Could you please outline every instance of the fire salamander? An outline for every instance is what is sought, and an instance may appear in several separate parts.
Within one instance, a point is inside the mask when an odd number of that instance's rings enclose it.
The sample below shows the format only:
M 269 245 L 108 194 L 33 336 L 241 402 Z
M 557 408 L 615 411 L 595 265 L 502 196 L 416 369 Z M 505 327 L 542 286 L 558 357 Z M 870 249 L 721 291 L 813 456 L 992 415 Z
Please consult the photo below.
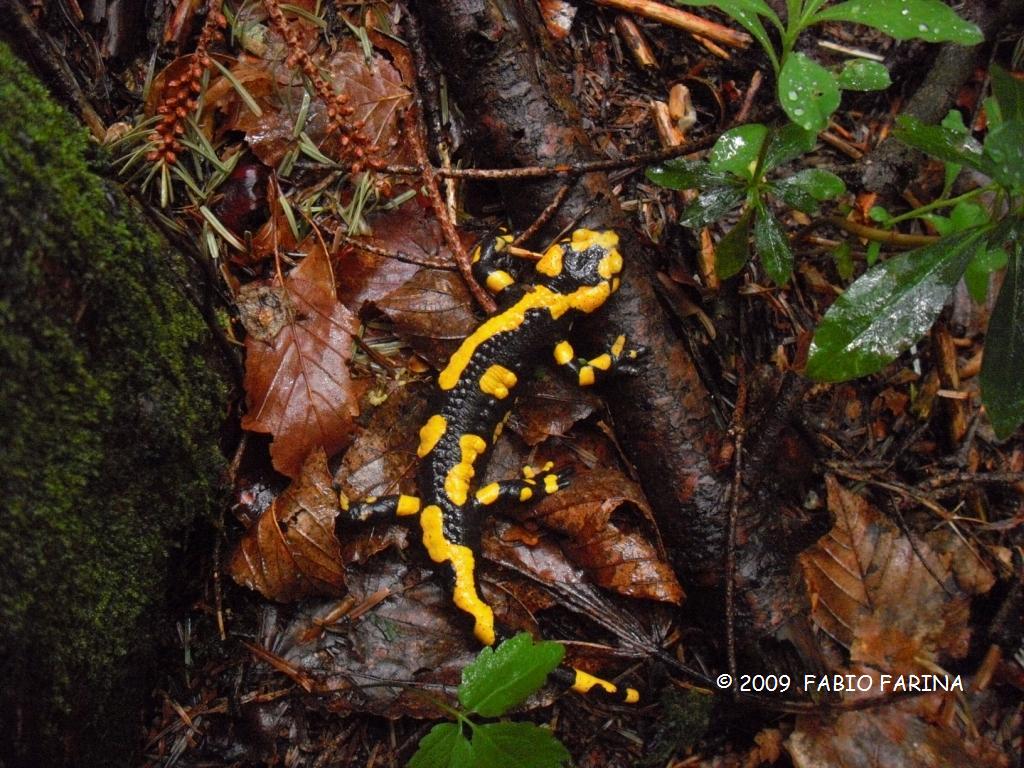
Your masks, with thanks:
M 625 336 L 618 336 L 608 351 L 588 360 L 579 358 L 567 338 L 574 318 L 597 311 L 618 288 L 623 263 L 615 232 L 577 229 L 569 239 L 552 245 L 535 265 L 536 281 L 529 285 L 517 284 L 512 275 L 512 257 L 507 251 L 513 237 L 504 234 L 491 237 L 472 252 L 474 276 L 499 298 L 502 309 L 484 322 L 464 340 L 438 377 L 439 393 L 430 416 L 420 430 L 418 452 L 421 462 L 418 477 L 419 497 L 401 494 L 349 504 L 342 496 L 343 519 L 360 521 L 389 516 L 418 516 L 425 551 L 436 564 L 447 564 L 454 582 L 453 603 L 473 618 L 475 636 L 486 646 L 497 641 L 492 608 L 479 597 L 475 575 L 480 516 L 486 508 L 503 500 L 527 501 L 560 490 L 568 485 L 566 473 L 552 471 L 551 462 L 539 468 L 524 467 L 521 478 L 494 482 L 474 490 L 473 478 L 481 472 L 487 451 L 498 438 L 515 399 L 515 389 L 531 371 L 545 349 L 557 366 L 569 372 L 581 386 L 589 386 L 615 371 L 632 371 L 642 350 L 626 349 Z M 639 700 L 637 690 L 625 689 L 581 671 L 567 668 L 552 673 L 556 681 L 583 693 L 597 691 L 627 704 Z

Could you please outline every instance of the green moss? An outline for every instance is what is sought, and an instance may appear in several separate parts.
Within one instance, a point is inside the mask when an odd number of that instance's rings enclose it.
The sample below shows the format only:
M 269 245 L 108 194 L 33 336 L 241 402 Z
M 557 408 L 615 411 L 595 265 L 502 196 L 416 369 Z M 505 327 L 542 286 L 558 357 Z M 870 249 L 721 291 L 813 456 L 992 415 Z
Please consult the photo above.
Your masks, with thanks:
M 174 636 L 163 608 L 170 587 L 167 572 L 184 533 L 198 516 L 209 515 L 218 503 L 222 458 L 216 448 L 224 385 L 208 365 L 206 327 L 179 289 L 188 278 L 181 263 L 145 226 L 118 190 L 91 172 L 87 139 L 78 125 L 54 103 L 5 46 L 0 46 L 0 422 L 3 426 L 0 471 L 0 751 L 14 764 L 126 764 L 140 734 L 139 710 L 150 680 L 157 642 Z

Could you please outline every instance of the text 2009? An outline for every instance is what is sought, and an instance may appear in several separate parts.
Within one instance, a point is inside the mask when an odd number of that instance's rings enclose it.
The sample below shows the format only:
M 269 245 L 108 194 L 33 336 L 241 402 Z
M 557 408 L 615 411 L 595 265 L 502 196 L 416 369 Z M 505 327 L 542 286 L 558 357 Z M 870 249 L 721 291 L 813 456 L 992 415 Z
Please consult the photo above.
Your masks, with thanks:
M 739 690 L 743 692 L 785 692 L 789 690 L 792 684 L 791 677 L 787 674 L 740 674 L 739 679 Z

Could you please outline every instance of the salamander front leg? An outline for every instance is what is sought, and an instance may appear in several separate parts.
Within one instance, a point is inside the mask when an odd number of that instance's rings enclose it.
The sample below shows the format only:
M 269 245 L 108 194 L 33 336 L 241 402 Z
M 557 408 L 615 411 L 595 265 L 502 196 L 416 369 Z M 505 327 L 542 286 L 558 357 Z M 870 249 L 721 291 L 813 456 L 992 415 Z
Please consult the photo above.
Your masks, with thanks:
M 523 467 L 523 480 L 509 480 L 491 483 L 477 490 L 475 498 L 478 505 L 489 506 L 501 501 L 512 500 L 524 503 L 542 495 L 550 495 L 568 486 L 571 473 L 571 469 L 565 469 L 552 473 L 553 462 L 548 462 L 541 467 Z
M 580 386 L 589 386 L 614 373 L 634 374 L 638 372 L 640 363 L 648 350 L 644 347 L 625 349 L 626 337 L 620 334 L 610 347 L 609 351 L 589 360 L 578 357 L 569 341 L 561 341 L 554 347 L 554 358 L 557 364 L 573 373 Z
M 515 282 L 512 272 L 512 256 L 506 251 L 514 239 L 509 233 L 496 233 L 488 236 L 477 245 L 472 252 L 471 256 L 473 276 L 477 281 L 486 286 L 489 291 L 496 295 L 500 294 Z

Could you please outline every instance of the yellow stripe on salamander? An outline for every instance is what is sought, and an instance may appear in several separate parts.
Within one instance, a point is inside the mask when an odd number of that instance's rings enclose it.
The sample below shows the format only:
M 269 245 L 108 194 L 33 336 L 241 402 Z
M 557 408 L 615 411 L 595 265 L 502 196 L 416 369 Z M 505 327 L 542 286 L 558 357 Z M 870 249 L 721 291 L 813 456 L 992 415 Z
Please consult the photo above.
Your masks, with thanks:
M 438 383 L 442 390 L 452 390 L 459 382 L 474 353 L 480 345 L 499 334 L 516 330 L 522 325 L 529 310 L 546 309 L 555 320 L 572 309 L 586 313 L 594 312 L 607 300 L 611 293 L 610 283 L 602 280 L 597 286 L 584 286 L 566 294 L 557 293 L 546 286 L 535 286 L 511 307 L 487 320 L 465 339 L 439 376 Z
M 481 377 L 479 384 L 482 391 L 498 399 L 504 399 L 508 396 L 510 391 L 518 383 L 515 373 L 500 365 L 494 364 L 489 367 Z
M 478 456 L 486 450 L 487 445 L 483 438 L 473 434 L 466 434 L 459 437 L 459 443 L 461 454 L 460 461 L 450 469 L 445 479 L 444 485 L 446 494 L 455 505 L 460 506 L 464 505 L 468 495 L 470 483 L 475 474 L 474 464 Z
M 456 606 L 474 618 L 474 634 L 481 643 L 490 646 L 495 642 L 494 620 L 493 611 L 477 594 L 474 571 L 475 567 L 474 554 L 470 548 L 448 541 L 443 534 L 443 511 L 436 505 L 428 505 L 423 510 L 420 517 L 423 534 L 423 544 L 430 558 L 437 563 L 449 562 L 454 572 L 455 582 L 453 597 Z
M 421 429 L 419 433 L 420 439 L 420 443 L 417 451 L 417 455 L 422 458 L 428 454 L 433 449 L 444 434 L 446 430 L 447 424 L 446 419 L 440 415 L 436 414 L 431 416 Z

